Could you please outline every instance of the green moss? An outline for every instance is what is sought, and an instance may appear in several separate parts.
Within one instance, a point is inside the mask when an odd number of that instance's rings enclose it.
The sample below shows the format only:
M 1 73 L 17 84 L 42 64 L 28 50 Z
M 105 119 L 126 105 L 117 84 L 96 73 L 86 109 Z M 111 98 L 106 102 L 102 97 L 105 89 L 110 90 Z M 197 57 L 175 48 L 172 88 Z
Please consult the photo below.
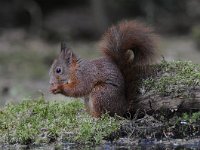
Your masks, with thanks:
M 189 123 L 194 123 L 200 121 L 200 112 L 195 112 L 190 114 L 188 113 L 184 113 L 183 112 L 182 117 L 178 118 L 181 120 L 183 120 Z
M 195 88 L 195 87 L 200 86 L 200 65 L 194 64 L 190 62 L 182 61 L 174 61 L 170 62 L 162 61 L 162 63 L 158 65 L 154 66 L 155 74 L 148 78 L 142 81 L 142 88 L 151 93 L 155 94 L 159 94 L 163 96 L 170 96 L 175 97 L 182 96 L 186 97 L 191 95 L 190 91 Z
M 118 129 L 120 124 L 116 119 L 109 116 L 105 114 L 99 119 L 95 119 L 89 116 L 83 109 L 83 105 L 80 101 L 66 102 L 46 102 L 43 97 L 38 99 L 22 101 L 22 103 L 14 105 L 10 104 L 0 111 L 0 130 L 1 142 L 6 142 L 10 144 L 15 143 L 27 144 L 30 143 L 47 143 L 58 140 L 58 139 L 72 142 L 85 143 L 100 143 L 105 136 Z
M 199 137 L 200 133 L 199 130 L 200 132 L 199 120 L 200 122 L 200 112 L 192 112 L 188 113 L 189 112 L 181 114 L 179 115 L 181 116 L 175 116 L 172 118 L 176 118 L 176 123 L 175 121 L 174 125 L 171 126 L 167 129 L 172 132 L 173 132 L 175 137 L 178 138 L 184 138 L 189 137 L 189 138 L 194 137 L 196 137 L 194 136 Z

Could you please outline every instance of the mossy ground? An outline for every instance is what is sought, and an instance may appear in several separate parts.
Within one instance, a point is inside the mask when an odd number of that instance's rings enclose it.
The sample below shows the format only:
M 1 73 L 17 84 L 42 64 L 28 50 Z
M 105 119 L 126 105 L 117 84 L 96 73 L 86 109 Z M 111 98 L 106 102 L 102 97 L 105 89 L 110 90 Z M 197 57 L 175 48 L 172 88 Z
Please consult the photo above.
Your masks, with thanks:
M 50 143 L 55 141 L 60 140 L 71 142 L 82 143 L 91 143 L 96 144 L 101 142 L 105 136 L 118 129 L 120 124 L 118 120 L 109 116 L 105 114 L 99 119 L 95 119 L 89 116 L 83 109 L 83 105 L 80 101 L 66 102 L 47 102 L 42 98 L 32 100 L 26 100 L 19 104 L 10 104 L 1 110 L 0 115 L 0 130 L 1 142 L 4 143 L 14 144 L 15 143 L 25 144 L 38 143 Z
M 141 94 L 158 95 L 163 98 L 167 97 L 172 100 L 177 100 L 176 98 L 184 99 L 189 99 L 195 97 L 194 93 L 200 86 L 200 64 L 194 64 L 189 61 L 176 61 L 168 62 L 164 60 L 159 64 L 152 67 L 155 72 L 148 77 L 142 80 L 141 85 L 142 90 Z M 159 133 L 159 137 L 176 138 L 186 138 L 196 136 L 200 136 L 200 124 L 199 126 L 200 118 L 200 108 L 193 110 L 193 108 L 189 109 L 188 107 L 187 112 L 184 110 L 173 110 L 153 112 L 155 113 L 151 115 L 158 120 L 162 127 L 158 130 L 157 130 L 155 134 Z

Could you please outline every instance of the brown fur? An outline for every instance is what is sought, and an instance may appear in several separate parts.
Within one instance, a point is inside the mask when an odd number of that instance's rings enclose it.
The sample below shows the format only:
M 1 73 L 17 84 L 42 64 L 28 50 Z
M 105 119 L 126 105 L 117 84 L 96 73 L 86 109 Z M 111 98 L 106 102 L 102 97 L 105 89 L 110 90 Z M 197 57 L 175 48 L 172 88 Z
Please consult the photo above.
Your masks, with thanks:
M 76 87 L 77 84 L 78 86 L 78 82 L 80 82 L 76 76 L 76 71 L 79 66 L 78 65 L 74 59 L 71 65 L 70 63 L 70 76 L 69 77 L 70 83 L 66 84 L 63 84 L 63 90 L 65 90 L 69 89 L 70 90 Z
M 125 80 L 126 98 L 127 96 L 128 101 L 132 101 L 135 97 L 136 87 L 137 83 L 136 83 L 138 75 L 138 74 L 145 73 L 147 66 L 153 63 L 158 55 L 158 51 L 155 50 L 155 36 L 150 28 L 147 27 L 143 24 L 139 22 L 133 21 L 124 21 L 115 26 L 110 27 L 108 30 L 104 35 L 101 42 L 100 43 L 101 49 L 106 56 L 110 58 L 117 64 L 121 71 Z M 131 56 L 130 51 L 132 51 L 134 55 L 132 62 L 130 60 L 130 54 Z
M 53 63 L 50 74 L 51 91 L 55 94 L 60 93 L 66 96 L 77 97 L 84 97 L 86 110 L 94 117 L 99 117 L 106 112 L 113 116 L 115 114 L 122 116 L 127 113 L 130 109 L 134 109 L 134 103 L 136 99 L 137 79 L 141 74 L 145 72 L 148 65 L 154 61 L 157 55 L 157 51 L 155 50 L 154 37 L 151 30 L 140 23 L 133 21 L 124 21 L 115 26 L 112 26 L 104 35 L 100 44 L 105 57 L 89 61 L 77 58 L 77 56 L 66 47 L 66 44 L 62 44 L 60 57 Z M 62 72 L 58 73 L 55 71 L 61 67 Z M 59 76 L 60 81 L 55 77 Z

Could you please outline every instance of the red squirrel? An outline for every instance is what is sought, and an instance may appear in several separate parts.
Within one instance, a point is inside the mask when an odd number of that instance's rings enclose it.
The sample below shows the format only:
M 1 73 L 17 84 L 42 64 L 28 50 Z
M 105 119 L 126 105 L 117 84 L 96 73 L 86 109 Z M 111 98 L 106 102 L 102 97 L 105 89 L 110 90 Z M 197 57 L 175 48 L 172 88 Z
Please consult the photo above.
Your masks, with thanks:
M 61 43 L 61 50 L 57 59 L 55 59 L 50 70 L 50 90 L 54 95 L 59 93 L 71 97 L 83 97 L 86 109 L 88 113 L 97 118 L 106 112 L 112 116 L 116 114 L 120 116 L 124 116 L 129 111 L 131 103 L 134 103 L 135 97 L 135 84 L 136 76 L 139 76 L 138 70 L 145 70 L 146 67 L 154 62 L 158 53 L 155 47 L 155 42 L 154 38 L 155 36 L 151 29 L 139 22 L 135 21 L 123 21 L 118 24 L 110 27 L 104 34 L 100 43 L 100 48 L 104 55 L 103 57 L 92 60 L 86 60 L 78 57 L 67 47 L 65 43 Z

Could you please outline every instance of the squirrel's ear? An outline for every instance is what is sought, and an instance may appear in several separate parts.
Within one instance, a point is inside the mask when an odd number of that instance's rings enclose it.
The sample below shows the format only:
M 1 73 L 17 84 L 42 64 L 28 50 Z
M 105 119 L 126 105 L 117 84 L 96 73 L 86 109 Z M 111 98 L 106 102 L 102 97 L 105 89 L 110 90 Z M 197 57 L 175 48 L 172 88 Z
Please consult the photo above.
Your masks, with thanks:
M 68 60 L 69 63 L 72 63 L 77 61 L 77 58 L 75 54 L 71 51 L 69 51 Z
M 65 60 L 69 63 L 71 63 L 76 60 L 77 60 L 76 56 L 67 46 L 66 42 L 61 42 L 61 52 L 60 57 Z
M 69 48 L 68 49 L 67 44 L 64 40 L 62 43 L 61 41 L 61 53 L 63 51 L 67 51 Z

